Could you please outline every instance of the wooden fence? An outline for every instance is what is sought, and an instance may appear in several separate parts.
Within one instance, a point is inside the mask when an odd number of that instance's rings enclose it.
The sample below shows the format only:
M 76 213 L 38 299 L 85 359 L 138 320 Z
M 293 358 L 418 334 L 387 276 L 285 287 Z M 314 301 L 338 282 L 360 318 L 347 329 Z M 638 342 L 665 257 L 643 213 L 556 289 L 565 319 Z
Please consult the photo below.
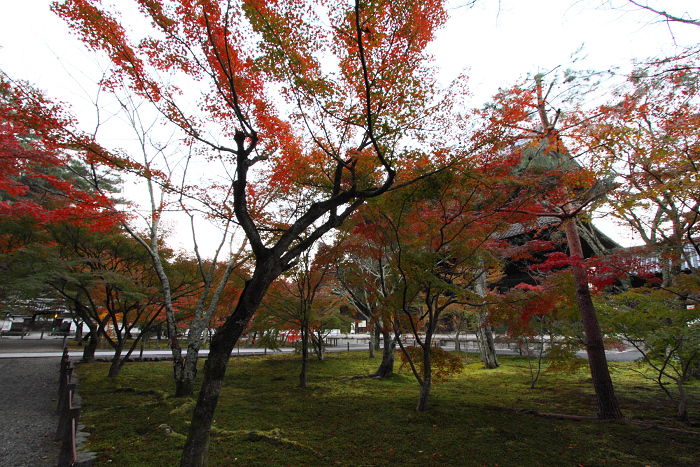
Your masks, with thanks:
M 57 411 L 59 415 L 59 421 L 55 437 L 56 440 L 61 442 L 60 450 L 58 460 L 57 467 L 90 467 L 93 459 L 89 456 L 85 459 L 79 461 L 76 446 L 76 436 L 78 432 L 78 426 L 81 408 L 73 406 L 73 401 L 77 385 L 72 380 L 74 367 L 69 358 L 67 348 L 65 348 L 61 360 L 60 369 Z

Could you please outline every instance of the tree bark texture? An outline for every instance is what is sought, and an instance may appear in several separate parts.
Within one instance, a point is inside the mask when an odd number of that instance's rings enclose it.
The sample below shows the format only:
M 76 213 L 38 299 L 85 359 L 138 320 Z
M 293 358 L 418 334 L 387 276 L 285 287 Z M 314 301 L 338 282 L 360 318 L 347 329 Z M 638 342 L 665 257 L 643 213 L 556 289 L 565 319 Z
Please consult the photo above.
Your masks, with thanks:
M 197 373 L 197 367 L 202 340 L 205 335 L 213 314 L 217 308 L 225 287 L 236 265 L 235 258 L 231 258 L 228 263 L 223 276 L 212 296 L 209 306 L 205 309 L 206 299 L 212 278 L 208 276 L 206 289 L 202 294 L 195 308 L 195 316 L 191 323 L 188 335 L 188 344 L 184 360 L 182 361 L 179 382 L 178 397 L 190 397 L 194 391 L 194 383 Z
M 494 369 L 499 367 L 493 335 L 492 328 L 486 324 L 486 313 L 478 313 L 478 319 L 479 325 L 476 334 L 479 347 L 483 364 L 486 369 Z
M 90 328 L 90 335 L 86 345 L 84 347 L 83 351 L 83 355 L 81 361 L 85 363 L 90 363 L 95 361 L 95 352 L 100 343 L 101 339 L 97 332 L 97 328 L 95 325 L 95 329 Z
M 311 332 L 309 334 L 311 339 L 311 343 L 313 347 L 314 351 L 317 355 L 318 361 L 325 361 L 325 340 Z
M 602 334 L 589 288 L 587 271 L 581 265 L 574 265 L 573 270 L 575 283 L 577 303 L 581 314 L 586 340 L 586 347 L 591 375 L 598 405 L 598 418 L 603 419 L 622 419 L 623 417 L 618 404 L 607 364 Z M 583 252 L 577 228 L 572 218 L 566 222 L 566 233 L 570 254 L 583 259 Z
M 172 302 L 172 293 L 169 279 L 163 267 L 158 244 L 158 234 L 159 224 L 161 220 L 160 216 L 154 216 L 150 231 L 150 245 L 125 223 L 121 225 L 144 247 L 151 257 L 153 266 L 161 285 L 166 316 L 166 327 L 168 335 L 168 340 L 172 355 L 173 375 L 175 382 L 175 397 L 188 397 L 192 395 L 193 379 L 187 379 L 180 345 L 178 340 L 175 314 Z M 151 205 L 155 206 L 153 195 L 153 186 L 150 178 L 147 185 L 150 193 Z
M 679 397 L 678 412 L 678 419 L 683 422 L 687 424 L 689 423 L 689 419 L 687 409 L 687 394 L 684 388 L 685 379 L 681 377 L 676 380 L 677 386 L 679 393 L 680 399 Z
M 382 361 L 379 367 L 373 376 L 381 378 L 389 377 L 393 373 L 394 369 L 395 357 L 396 341 L 392 333 L 388 331 L 382 330 L 383 344 Z
M 237 341 L 246 328 L 251 318 L 262 301 L 263 297 L 271 283 L 281 272 L 279 265 L 270 259 L 258 259 L 252 279 L 248 280 L 242 292 L 235 310 L 212 338 L 209 356 L 204 367 L 204 374 L 201 388 L 192 418 L 188 437 L 184 447 L 181 463 L 181 467 L 203 467 L 207 465 L 207 458 L 211 427 L 220 391 L 231 353 Z
M 112 359 L 110 367 L 108 373 L 108 377 L 113 378 L 118 376 L 122 367 L 121 354 L 123 349 L 123 345 L 117 345 L 114 347 L 115 353 Z
M 429 400 L 431 388 L 431 348 L 428 341 L 423 349 L 423 377 L 420 386 L 420 392 L 418 404 L 415 411 L 422 412 L 427 411 L 429 406 Z
M 299 377 L 299 387 L 307 387 L 307 375 L 309 359 L 309 324 L 308 320 L 303 320 L 301 327 L 301 355 L 302 359 L 301 370 Z
M 492 328 L 486 324 L 487 320 L 487 313 L 478 313 L 478 325 L 476 333 L 477 338 L 483 363 L 486 369 L 494 369 L 499 366 L 493 336 Z M 475 286 L 477 295 L 481 297 L 486 297 L 486 271 L 482 269 L 477 278 Z

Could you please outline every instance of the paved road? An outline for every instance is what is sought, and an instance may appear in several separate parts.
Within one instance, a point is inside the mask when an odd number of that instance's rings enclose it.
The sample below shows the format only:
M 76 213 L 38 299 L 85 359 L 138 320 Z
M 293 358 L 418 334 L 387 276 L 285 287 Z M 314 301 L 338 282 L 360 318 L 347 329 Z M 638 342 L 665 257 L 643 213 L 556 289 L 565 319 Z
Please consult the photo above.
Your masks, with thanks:
M 34 351 L 50 352 L 56 356 L 48 358 L 16 358 L 0 360 L 0 421 L 0 466 L 17 467 L 52 466 L 56 465 L 59 447 L 54 442 L 54 435 L 59 421 L 54 412 L 57 399 L 58 379 L 62 341 L 53 339 L 38 343 L 27 339 L 19 339 L 1 338 L 0 343 L 0 352 L 12 350 L 24 353 L 34 353 Z
M 56 337 L 45 337 L 41 340 L 37 334 L 23 338 L 15 337 L 6 337 L 0 338 L 0 359 L 13 358 L 21 358 L 60 357 L 64 338 Z M 607 361 L 634 361 L 641 358 L 641 353 L 633 349 L 629 349 L 621 351 L 613 350 L 606 351 Z M 294 347 L 284 347 L 275 351 L 256 348 L 235 348 L 231 356 L 258 355 L 272 353 L 289 353 L 294 352 Z M 367 343 L 353 343 L 341 342 L 336 346 L 328 347 L 326 352 L 361 351 L 367 350 Z M 161 350 L 146 350 L 143 355 L 146 358 L 168 358 L 171 354 L 169 349 L 165 348 Z M 98 350 L 95 354 L 96 358 L 110 360 L 115 353 L 110 350 Z M 508 349 L 497 349 L 497 353 L 503 355 L 516 355 L 518 352 Z M 199 358 L 207 358 L 209 349 L 201 349 Z M 73 350 L 71 356 L 76 360 L 81 356 L 81 352 Z M 444 348 L 448 350 L 454 350 L 454 344 L 450 341 Z M 586 351 L 579 351 L 576 355 L 586 359 Z M 133 358 L 139 358 L 139 349 L 132 353 Z M 469 352 L 478 352 L 474 346 L 469 346 Z

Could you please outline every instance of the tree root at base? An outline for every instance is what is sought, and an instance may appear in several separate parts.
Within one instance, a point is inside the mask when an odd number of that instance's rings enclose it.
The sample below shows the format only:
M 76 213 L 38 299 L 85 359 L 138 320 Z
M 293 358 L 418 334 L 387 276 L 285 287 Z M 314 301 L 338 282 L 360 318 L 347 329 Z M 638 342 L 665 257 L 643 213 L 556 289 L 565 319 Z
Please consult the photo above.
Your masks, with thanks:
M 291 440 L 282 436 L 280 430 L 276 428 L 267 432 L 255 430 L 243 430 L 229 431 L 216 428 L 213 427 L 211 431 L 211 437 L 241 437 L 249 440 L 250 441 L 266 441 L 281 446 L 290 446 L 310 452 L 321 458 L 327 457 L 326 455 L 310 447 L 296 441 Z

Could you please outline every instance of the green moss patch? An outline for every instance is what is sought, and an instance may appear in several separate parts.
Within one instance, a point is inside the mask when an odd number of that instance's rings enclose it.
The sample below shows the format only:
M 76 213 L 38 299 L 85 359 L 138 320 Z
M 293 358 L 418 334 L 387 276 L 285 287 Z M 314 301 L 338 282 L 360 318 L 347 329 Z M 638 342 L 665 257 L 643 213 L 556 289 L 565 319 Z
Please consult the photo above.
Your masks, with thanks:
M 588 373 L 582 369 L 570 374 L 543 373 L 535 389 L 529 389 L 529 371 L 525 359 L 501 356 L 501 368 L 486 371 L 481 364 L 468 365 L 462 373 L 433 388 L 430 411 L 417 414 L 418 385 L 410 374 L 400 373 L 383 380 L 350 377 L 373 372 L 380 362 L 361 353 L 329 354 L 326 362 L 313 362 L 310 366 L 308 388 L 297 388 L 299 368 L 298 356 L 280 355 L 232 359 L 224 382 L 212 432 L 209 465 L 358 466 L 398 465 L 407 466 L 562 466 L 697 466 L 700 443 L 700 430 L 675 421 L 675 404 L 657 387 L 641 377 L 633 363 L 611 363 L 612 374 L 623 412 L 628 417 L 654 424 L 695 432 L 691 434 L 652 429 L 623 421 L 603 422 L 592 418 L 579 421 L 538 416 L 534 412 L 596 417 L 596 404 Z M 106 378 L 108 364 L 80 365 L 83 422 L 91 433 L 88 447 L 99 455 L 96 466 L 130 466 L 177 465 L 195 401 L 173 398 L 172 365 L 168 362 L 127 363 L 118 379 Z M 700 383 L 690 383 L 689 416 L 700 418 Z

